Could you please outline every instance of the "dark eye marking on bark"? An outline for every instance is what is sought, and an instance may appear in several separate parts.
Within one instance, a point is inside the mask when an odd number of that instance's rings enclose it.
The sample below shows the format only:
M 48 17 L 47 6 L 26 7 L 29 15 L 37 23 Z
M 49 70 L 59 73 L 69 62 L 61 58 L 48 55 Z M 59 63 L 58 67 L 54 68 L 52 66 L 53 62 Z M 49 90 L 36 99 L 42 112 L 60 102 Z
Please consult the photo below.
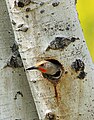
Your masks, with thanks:
M 55 37 L 55 40 L 51 41 L 49 46 L 47 47 L 46 51 L 51 50 L 49 49 L 57 50 L 60 49 L 58 50 L 62 50 L 70 44 L 71 43 L 76 41 L 74 40 L 79 40 L 79 38 L 71 37 L 73 38 L 61 37 Z
M 17 43 L 14 43 L 12 47 L 11 46 L 12 54 L 8 60 L 6 66 L 5 64 L 4 68 L 9 67 L 16 68 L 23 67 L 23 63 L 19 52 L 18 49 L 19 49 Z
M 71 67 L 75 72 L 79 72 L 79 76 L 78 74 L 77 78 L 82 79 L 84 79 L 86 75 L 85 71 L 84 73 L 85 66 L 84 62 L 82 60 L 78 59 L 77 59 L 72 63 Z

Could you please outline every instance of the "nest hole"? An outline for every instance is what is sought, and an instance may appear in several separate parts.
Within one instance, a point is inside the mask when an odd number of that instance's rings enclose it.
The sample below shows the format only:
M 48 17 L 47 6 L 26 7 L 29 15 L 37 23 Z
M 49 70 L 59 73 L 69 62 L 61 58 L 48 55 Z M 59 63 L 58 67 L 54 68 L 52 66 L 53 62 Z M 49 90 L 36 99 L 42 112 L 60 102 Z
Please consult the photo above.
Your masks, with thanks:
M 58 60 L 52 59 L 44 59 L 47 61 L 52 62 L 52 63 L 57 65 L 59 69 L 57 70 L 55 74 L 51 75 L 49 74 L 43 73 L 43 77 L 48 79 L 49 80 L 53 80 L 53 82 L 58 82 L 58 81 L 61 77 L 64 72 L 64 69 L 62 65 Z
M 49 61 L 53 63 L 54 64 L 56 64 L 60 66 L 60 67 L 64 67 L 62 65 L 58 60 L 54 59 L 46 59 L 44 60 Z

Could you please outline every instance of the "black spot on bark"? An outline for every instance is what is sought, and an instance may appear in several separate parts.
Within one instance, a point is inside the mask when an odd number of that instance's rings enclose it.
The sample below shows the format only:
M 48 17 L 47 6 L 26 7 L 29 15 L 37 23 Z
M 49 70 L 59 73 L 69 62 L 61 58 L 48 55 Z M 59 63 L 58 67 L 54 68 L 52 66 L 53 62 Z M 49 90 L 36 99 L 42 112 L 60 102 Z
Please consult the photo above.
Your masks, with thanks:
M 54 13 L 50 13 L 53 15 L 54 15 Z
M 18 4 L 17 2 L 18 6 L 19 7 L 23 7 L 29 4 L 30 4 L 31 0 L 18 0 Z
M 22 120 L 20 119 L 16 118 L 18 119 L 14 119 L 17 120 Z
M 68 71 L 65 71 L 65 74 L 68 74 Z
M 30 8 L 26 8 L 26 12 L 29 12 L 31 9 Z
M 29 18 L 29 15 L 24 16 L 27 18 Z
M 75 62 L 73 62 L 71 66 L 73 70 L 74 69 L 77 73 L 77 71 L 84 71 L 85 65 L 83 61 L 79 59 L 76 59 Z
M 44 28 L 45 31 L 47 31 L 47 28 Z
M 83 71 L 81 71 L 77 77 L 80 79 L 84 79 L 86 75 L 87 74 Z
M 55 114 L 51 112 L 50 112 L 46 114 L 46 118 L 49 120 L 55 120 Z
M 16 23 L 13 19 L 12 21 L 12 24 L 15 25 L 16 25 Z
M 15 95 L 14 100 L 16 100 L 18 95 L 20 95 L 22 98 L 23 96 L 22 92 L 18 91 Z
M 42 14 L 46 11 L 44 9 L 39 12 Z
M 60 2 L 56 2 L 52 3 L 52 6 L 54 7 L 58 6 Z
M 69 27 L 67 27 L 66 30 L 69 30 Z
M 40 2 L 40 6 L 44 5 L 44 2 Z
M 75 40 L 79 40 L 79 38 L 72 37 L 71 40 L 71 42 L 74 42 Z
M 19 1 L 18 3 L 18 7 L 24 7 L 24 3 Z

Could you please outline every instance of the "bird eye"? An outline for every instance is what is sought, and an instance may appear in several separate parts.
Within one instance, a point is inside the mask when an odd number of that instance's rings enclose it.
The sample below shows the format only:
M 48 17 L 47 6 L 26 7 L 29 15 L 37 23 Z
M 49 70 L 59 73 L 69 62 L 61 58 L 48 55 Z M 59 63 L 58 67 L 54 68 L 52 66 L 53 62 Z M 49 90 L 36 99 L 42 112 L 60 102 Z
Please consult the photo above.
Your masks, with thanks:
M 39 65 L 42 66 L 44 66 L 44 64 Z

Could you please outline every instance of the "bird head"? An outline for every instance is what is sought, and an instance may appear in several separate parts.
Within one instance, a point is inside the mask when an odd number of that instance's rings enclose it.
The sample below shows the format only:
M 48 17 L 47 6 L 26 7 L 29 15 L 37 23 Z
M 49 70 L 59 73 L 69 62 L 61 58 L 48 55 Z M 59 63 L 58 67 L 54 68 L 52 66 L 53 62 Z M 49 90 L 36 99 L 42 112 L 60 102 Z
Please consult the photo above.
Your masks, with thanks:
M 42 72 L 42 73 L 46 73 L 47 71 L 47 66 L 46 68 L 47 64 L 47 61 L 42 61 L 40 62 L 35 65 L 31 67 L 26 69 L 27 70 L 31 70 L 36 69 Z
M 36 69 L 42 72 L 43 73 L 52 74 L 56 73 L 57 69 L 57 66 L 54 64 L 48 61 L 44 60 L 45 61 L 42 61 L 36 64 L 36 65 L 26 69 L 27 70 L 31 70 Z

